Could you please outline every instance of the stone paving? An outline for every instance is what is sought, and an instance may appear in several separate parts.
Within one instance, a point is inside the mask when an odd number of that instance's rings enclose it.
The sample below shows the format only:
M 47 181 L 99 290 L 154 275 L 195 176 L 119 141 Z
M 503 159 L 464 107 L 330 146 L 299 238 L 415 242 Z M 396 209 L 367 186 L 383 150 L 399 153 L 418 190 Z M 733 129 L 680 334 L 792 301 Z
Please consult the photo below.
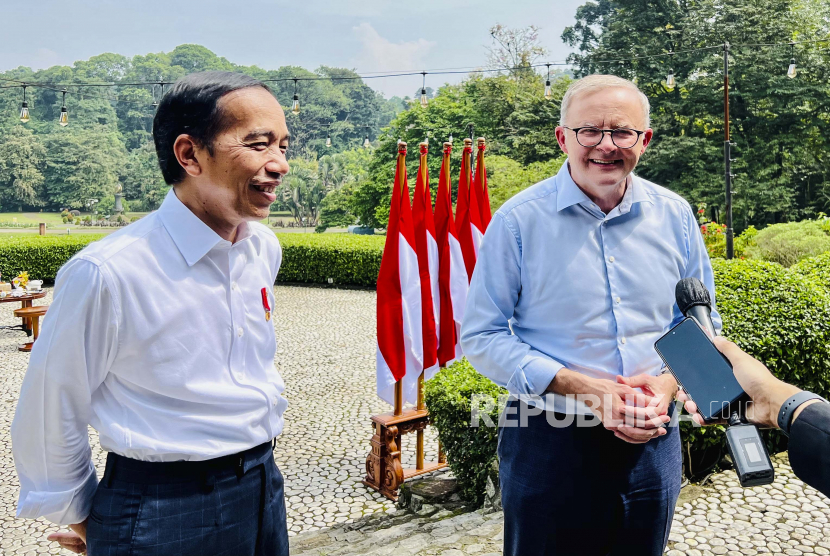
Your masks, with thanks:
M 492 555 L 501 553 L 502 515 L 423 508 L 417 513 L 395 510 L 392 503 L 361 484 L 371 431 L 368 416 L 389 409 L 374 395 L 375 299 L 374 292 L 310 287 L 277 286 L 274 324 L 279 343 L 276 363 L 286 382 L 289 402 L 284 433 L 279 439 L 274 454 L 285 477 L 292 555 L 381 554 L 432 556 Z M 830 500 L 794 477 L 784 454 L 775 457 L 777 476 L 773 485 L 742 490 L 731 471 L 712 476 L 705 485 L 683 488 L 666 554 L 673 556 L 780 554 L 830 554 Z M 20 332 L 0 331 L 0 554 L 61 554 L 59 547 L 44 540 L 47 533 L 59 528 L 42 520 L 16 520 L 14 514 L 19 487 L 11 458 L 9 428 L 29 356 L 15 349 L 24 337 Z M 414 465 L 414 438 L 404 437 L 404 465 Z M 93 454 L 100 475 L 104 457 L 94 432 L 90 430 Z M 11 312 L 17 304 L 1 304 L 0 325 L 15 323 Z M 427 459 L 436 458 L 435 433 L 427 434 Z M 38 303 L 50 303 L 51 294 Z

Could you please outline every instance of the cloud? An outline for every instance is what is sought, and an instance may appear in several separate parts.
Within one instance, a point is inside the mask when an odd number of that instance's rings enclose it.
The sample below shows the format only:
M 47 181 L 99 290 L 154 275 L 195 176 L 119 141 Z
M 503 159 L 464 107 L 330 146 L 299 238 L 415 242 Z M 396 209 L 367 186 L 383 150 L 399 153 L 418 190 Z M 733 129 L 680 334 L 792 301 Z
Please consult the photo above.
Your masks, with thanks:
M 353 32 L 363 47 L 355 60 L 357 69 L 361 72 L 371 72 L 397 70 L 414 70 L 424 67 L 425 57 L 437 43 L 421 38 L 415 41 L 395 43 L 381 36 L 370 23 L 366 22 L 352 28 Z

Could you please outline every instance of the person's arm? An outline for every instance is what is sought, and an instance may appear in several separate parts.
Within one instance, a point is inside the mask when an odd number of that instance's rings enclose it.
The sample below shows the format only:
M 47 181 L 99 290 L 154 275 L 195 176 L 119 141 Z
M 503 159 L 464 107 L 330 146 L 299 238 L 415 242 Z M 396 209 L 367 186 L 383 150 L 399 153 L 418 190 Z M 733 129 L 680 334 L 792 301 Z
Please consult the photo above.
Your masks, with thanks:
M 518 239 L 501 213 L 497 212 L 488 227 L 481 245 L 467 298 L 460 339 L 463 352 L 473 366 L 482 374 L 500 386 L 505 387 L 514 395 L 529 396 L 543 395 L 563 365 L 559 362 L 533 348 L 512 334 L 509 326 L 521 289 L 521 255 Z
M 117 317 L 113 297 L 99 268 L 87 260 L 75 258 L 65 265 L 58 274 L 53 299 L 43 323 L 42 331 L 31 353 L 28 369 L 24 378 L 11 430 L 13 456 L 21 487 L 17 516 L 27 518 L 43 517 L 58 524 L 81 524 L 87 518 L 97 483 L 96 473 L 92 462 L 87 429 L 90 419 L 91 395 L 104 379 L 117 347 Z
M 801 404 L 795 411 L 790 429 L 789 442 L 789 461 L 795 475 L 806 483 L 820 491 L 826 496 L 830 496 L 830 404 L 814 399 Z
M 682 274 L 681 278 L 697 278 L 702 282 L 710 293 L 712 301 L 711 316 L 716 333 L 720 334 L 722 329 L 722 320 L 717 309 L 713 270 L 704 239 L 691 208 L 684 212 L 684 227 L 687 238 L 687 245 L 688 255 L 687 264 Z M 685 318 L 675 303 L 673 307 L 673 318 L 670 328 L 680 323 Z

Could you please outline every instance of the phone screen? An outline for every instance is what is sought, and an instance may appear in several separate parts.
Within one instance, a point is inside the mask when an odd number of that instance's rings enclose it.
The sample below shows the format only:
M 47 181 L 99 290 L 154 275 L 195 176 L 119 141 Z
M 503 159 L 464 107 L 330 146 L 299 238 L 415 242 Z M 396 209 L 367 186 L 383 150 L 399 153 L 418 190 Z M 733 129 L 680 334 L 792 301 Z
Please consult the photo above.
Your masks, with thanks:
M 669 331 L 655 343 L 655 348 L 676 379 L 696 404 L 705 421 L 711 421 L 722 417 L 729 407 L 743 397 L 744 393 L 734 376 L 731 366 L 726 358 L 720 353 L 694 319 L 688 318 Z

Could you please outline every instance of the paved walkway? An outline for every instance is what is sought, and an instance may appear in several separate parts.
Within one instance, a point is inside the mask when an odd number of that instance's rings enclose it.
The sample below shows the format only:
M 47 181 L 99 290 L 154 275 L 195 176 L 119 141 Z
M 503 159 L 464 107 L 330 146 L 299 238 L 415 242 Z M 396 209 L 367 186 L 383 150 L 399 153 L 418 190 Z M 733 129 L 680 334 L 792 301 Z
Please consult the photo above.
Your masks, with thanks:
M 773 484 L 749 489 L 740 488 L 734 472 L 724 472 L 713 476 L 704 487 L 692 486 L 683 489 L 672 526 L 669 545 L 666 550 L 668 556 L 726 556 L 830 554 L 830 509 L 827 498 L 801 482 L 792 473 L 785 455 L 774 457 L 777 477 Z M 355 555 L 378 556 L 494 556 L 501 554 L 503 538 L 503 513 L 485 515 L 482 511 L 457 514 L 427 506 L 417 513 L 398 512 L 363 520 L 324 531 L 305 534 L 293 539 L 291 550 L 294 556 L 336 556 Z
M 286 479 L 288 519 L 294 555 L 375 554 L 461 556 L 467 554 L 496 554 L 501 552 L 501 514 L 472 513 L 456 515 L 427 508 L 418 515 L 397 513 L 390 502 L 361 485 L 370 435 L 369 416 L 388 409 L 374 394 L 375 298 L 373 291 L 277 286 L 274 324 L 280 347 L 275 360 L 287 384 L 286 429 L 276 445 L 275 456 Z M 742 490 L 730 472 L 714 476 L 706 486 L 684 488 L 672 532 L 668 554 L 693 556 L 715 554 L 830 554 L 830 511 L 827 499 L 793 477 L 785 458 L 779 459 L 777 482 L 767 487 Z M 11 456 L 9 430 L 28 356 L 15 349 L 24 336 L 18 332 L 0 331 L 0 554 L 61 553 L 56 546 L 45 541 L 46 534 L 58 528 L 42 520 L 18 520 L 14 518 L 18 486 Z M 14 324 L 13 304 L 1 304 L 0 325 Z M 414 465 L 414 438 L 404 439 L 405 465 Z M 104 456 L 92 430 L 93 455 L 101 474 Z M 435 458 L 436 441 L 431 432 L 427 438 L 427 459 Z M 50 303 L 51 296 L 38 303 Z

